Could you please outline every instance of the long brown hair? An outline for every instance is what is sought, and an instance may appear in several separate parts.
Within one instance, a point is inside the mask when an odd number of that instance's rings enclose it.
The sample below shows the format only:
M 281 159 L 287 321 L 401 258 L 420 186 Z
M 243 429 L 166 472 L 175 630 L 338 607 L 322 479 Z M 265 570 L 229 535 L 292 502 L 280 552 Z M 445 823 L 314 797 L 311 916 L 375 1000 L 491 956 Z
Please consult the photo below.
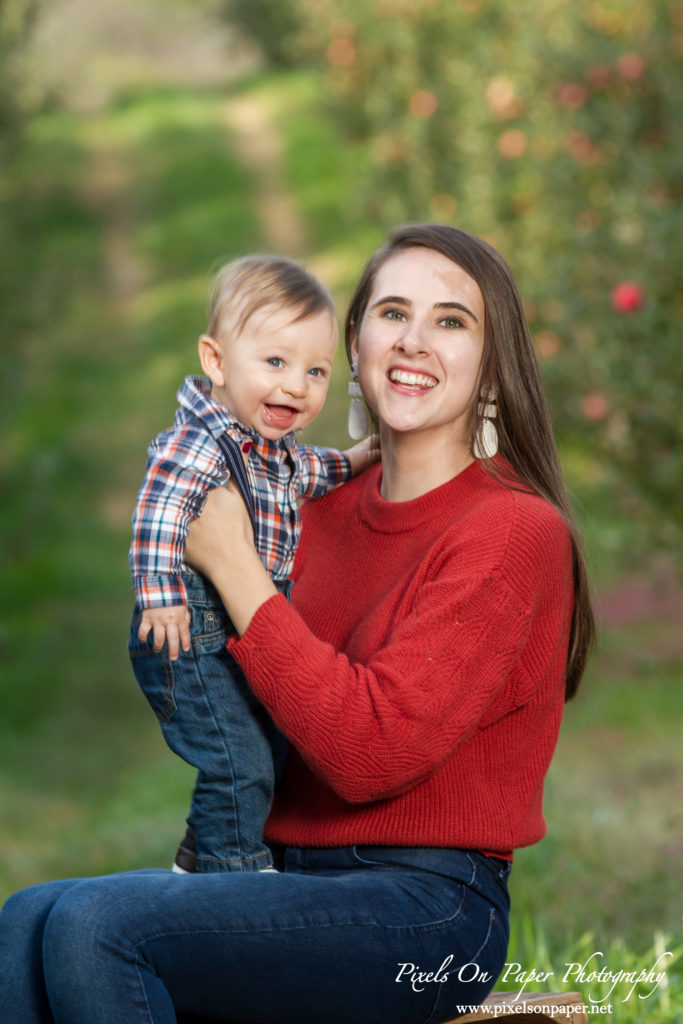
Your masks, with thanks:
M 477 393 L 481 385 L 494 385 L 497 389 L 497 415 L 498 451 L 514 471 L 514 477 L 505 474 L 494 460 L 484 459 L 481 463 L 506 486 L 530 491 L 543 497 L 557 509 L 570 531 L 573 555 L 573 578 L 575 594 L 566 672 L 566 700 L 570 699 L 578 688 L 595 635 L 595 627 L 582 544 L 561 471 L 547 404 L 530 333 L 517 287 L 511 272 L 504 260 L 488 243 L 462 230 L 446 225 L 428 223 L 404 225 L 395 229 L 384 246 L 374 253 L 363 272 L 349 306 L 345 326 L 346 345 L 349 358 L 352 329 L 359 329 L 379 270 L 390 257 L 406 249 L 425 248 L 438 252 L 458 265 L 477 283 L 483 296 L 486 313 L 484 347 Z M 473 401 L 469 433 L 472 445 L 482 425 L 477 401 Z

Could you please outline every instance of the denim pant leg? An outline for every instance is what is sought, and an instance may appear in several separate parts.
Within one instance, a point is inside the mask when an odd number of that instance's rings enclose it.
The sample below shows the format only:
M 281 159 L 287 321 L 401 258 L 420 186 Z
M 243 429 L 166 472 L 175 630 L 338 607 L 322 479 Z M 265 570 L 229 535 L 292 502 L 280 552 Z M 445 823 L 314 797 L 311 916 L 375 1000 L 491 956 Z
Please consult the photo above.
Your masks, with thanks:
M 11 897 L 0 915 L 0 1003 L 9 1020 L 30 1024 L 200 1024 L 321 1024 L 438 1024 L 464 1013 L 489 993 L 504 963 L 508 938 L 507 865 L 468 851 L 364 847 L 325 850 L 286 850 L 284 873 L 216 873 L 179 876 L 165 871 L 136 872 L 82 881 L 37 886 Z
M 349 847 L 330 850 L 288 850 L 285 873 L 228 872 L 177 876 L 169 871 L 136 871 L 100 879 L 37 886 L 11 897 L 0 915 L 0 1005 L 10 1020 L 30 1024 L 163 1024 L 213 1022 L 252 1024 L 433 1024 L 459 1016 L 486 996 L 504 965 L 508 938 L 507 865 L 466 851 Z
M 281 760 L 282 738 L 267 713 L 251 691 L 240 668 L 225 648 L 231 625 L 214 589 L 199 576 L 187 574 L 185 578 L 191 622 L 191 649 L 170 662 L 166 648 L 154 653 L 151 639 L 142 645 L 137 637 L 140 615 L 137 608 L 132 621 L 129 651 L 135 675 L 156 714 L 169 747 L 198 771 L 188 822 L 193 829 L 197 850 L 197 872 L 258 870 L 272 863 L 271 852 L 263 840 L 263 827 L 271 804 L 274 782 L 274 754 Z
M 54 1024 L 47 988 L 44 955 L 45 928 L 52 911 L 63 895 L 82 883 L 97 880 L 76 878 L 44 883 L 24 889 L 9 897 L 0 911 L 0 1021 L 25 1024 Z M 73 967 L 78 954 L 77 943 L 68 942 L 60 952 L 65 964 L 70 963 Z M 132 875 L 167 874 L 156 869 L 148 869 L 126 874 L 129 879 Z M 83 970 L 89 969 L 84 961 Z

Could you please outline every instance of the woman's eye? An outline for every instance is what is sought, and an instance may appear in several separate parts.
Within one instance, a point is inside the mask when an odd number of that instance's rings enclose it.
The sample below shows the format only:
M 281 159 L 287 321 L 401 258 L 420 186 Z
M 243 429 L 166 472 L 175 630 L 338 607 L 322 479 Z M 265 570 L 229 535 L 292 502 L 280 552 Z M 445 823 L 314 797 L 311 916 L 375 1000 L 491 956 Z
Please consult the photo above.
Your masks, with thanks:
M 274 367 L 279 367 L 283 365 L 282 360 L 278 357 L 270 357 L 266 360 L 268 364 Z
M 384 311 L 383 315 L 386 319 L 394 321 L 406 321 L 406 315 L 404 311 L 399 309 L 391 308 Z
M 461 318 L 457 317 L 446 317 L 441 320 L 440 324 L 450 329 L 465 327 L 464 322 Z

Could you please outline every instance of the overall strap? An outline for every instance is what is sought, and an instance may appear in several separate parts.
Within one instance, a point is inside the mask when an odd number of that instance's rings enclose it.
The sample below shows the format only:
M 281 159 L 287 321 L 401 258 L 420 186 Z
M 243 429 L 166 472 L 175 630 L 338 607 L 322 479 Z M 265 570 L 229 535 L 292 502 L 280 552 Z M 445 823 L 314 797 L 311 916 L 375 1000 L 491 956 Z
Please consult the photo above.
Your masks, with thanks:
M 245 463 L 239 446 L 228 433 L 225 432 L 215 439 L 223 452 L 232 478 L 237 485 L 248 510 L 255 536 L 256 532 L 255 514 L 253 497 L 248 478 Z

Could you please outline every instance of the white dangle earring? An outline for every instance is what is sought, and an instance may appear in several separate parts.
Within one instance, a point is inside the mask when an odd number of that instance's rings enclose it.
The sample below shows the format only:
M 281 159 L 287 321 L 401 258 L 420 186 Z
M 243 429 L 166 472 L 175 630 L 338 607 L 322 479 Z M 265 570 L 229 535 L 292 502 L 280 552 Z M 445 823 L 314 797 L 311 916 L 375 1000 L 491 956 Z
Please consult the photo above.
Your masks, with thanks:
M 359 440 L 369 432 L 369 420 L 367 408 L 362 398 L 362 394 L 358 379 L 357 368 L 357 362 L 353 361 L 351 368 L 351 379 L 348 384 L 348 393 L 351 397 L 347 423 L 347 430 L 350 437 L 354 440 Z
M 478 404 L 478 412 L 481 417 L 473 445 L 473 454 L 475 458 L 480 459 L 493 458 L 498 450 L 498 434 L 493 420 L 497 417 L 497 409 L 496 402 L 498 390 L 495 385 L 481 387 L 480 396 L 483 401 Z

